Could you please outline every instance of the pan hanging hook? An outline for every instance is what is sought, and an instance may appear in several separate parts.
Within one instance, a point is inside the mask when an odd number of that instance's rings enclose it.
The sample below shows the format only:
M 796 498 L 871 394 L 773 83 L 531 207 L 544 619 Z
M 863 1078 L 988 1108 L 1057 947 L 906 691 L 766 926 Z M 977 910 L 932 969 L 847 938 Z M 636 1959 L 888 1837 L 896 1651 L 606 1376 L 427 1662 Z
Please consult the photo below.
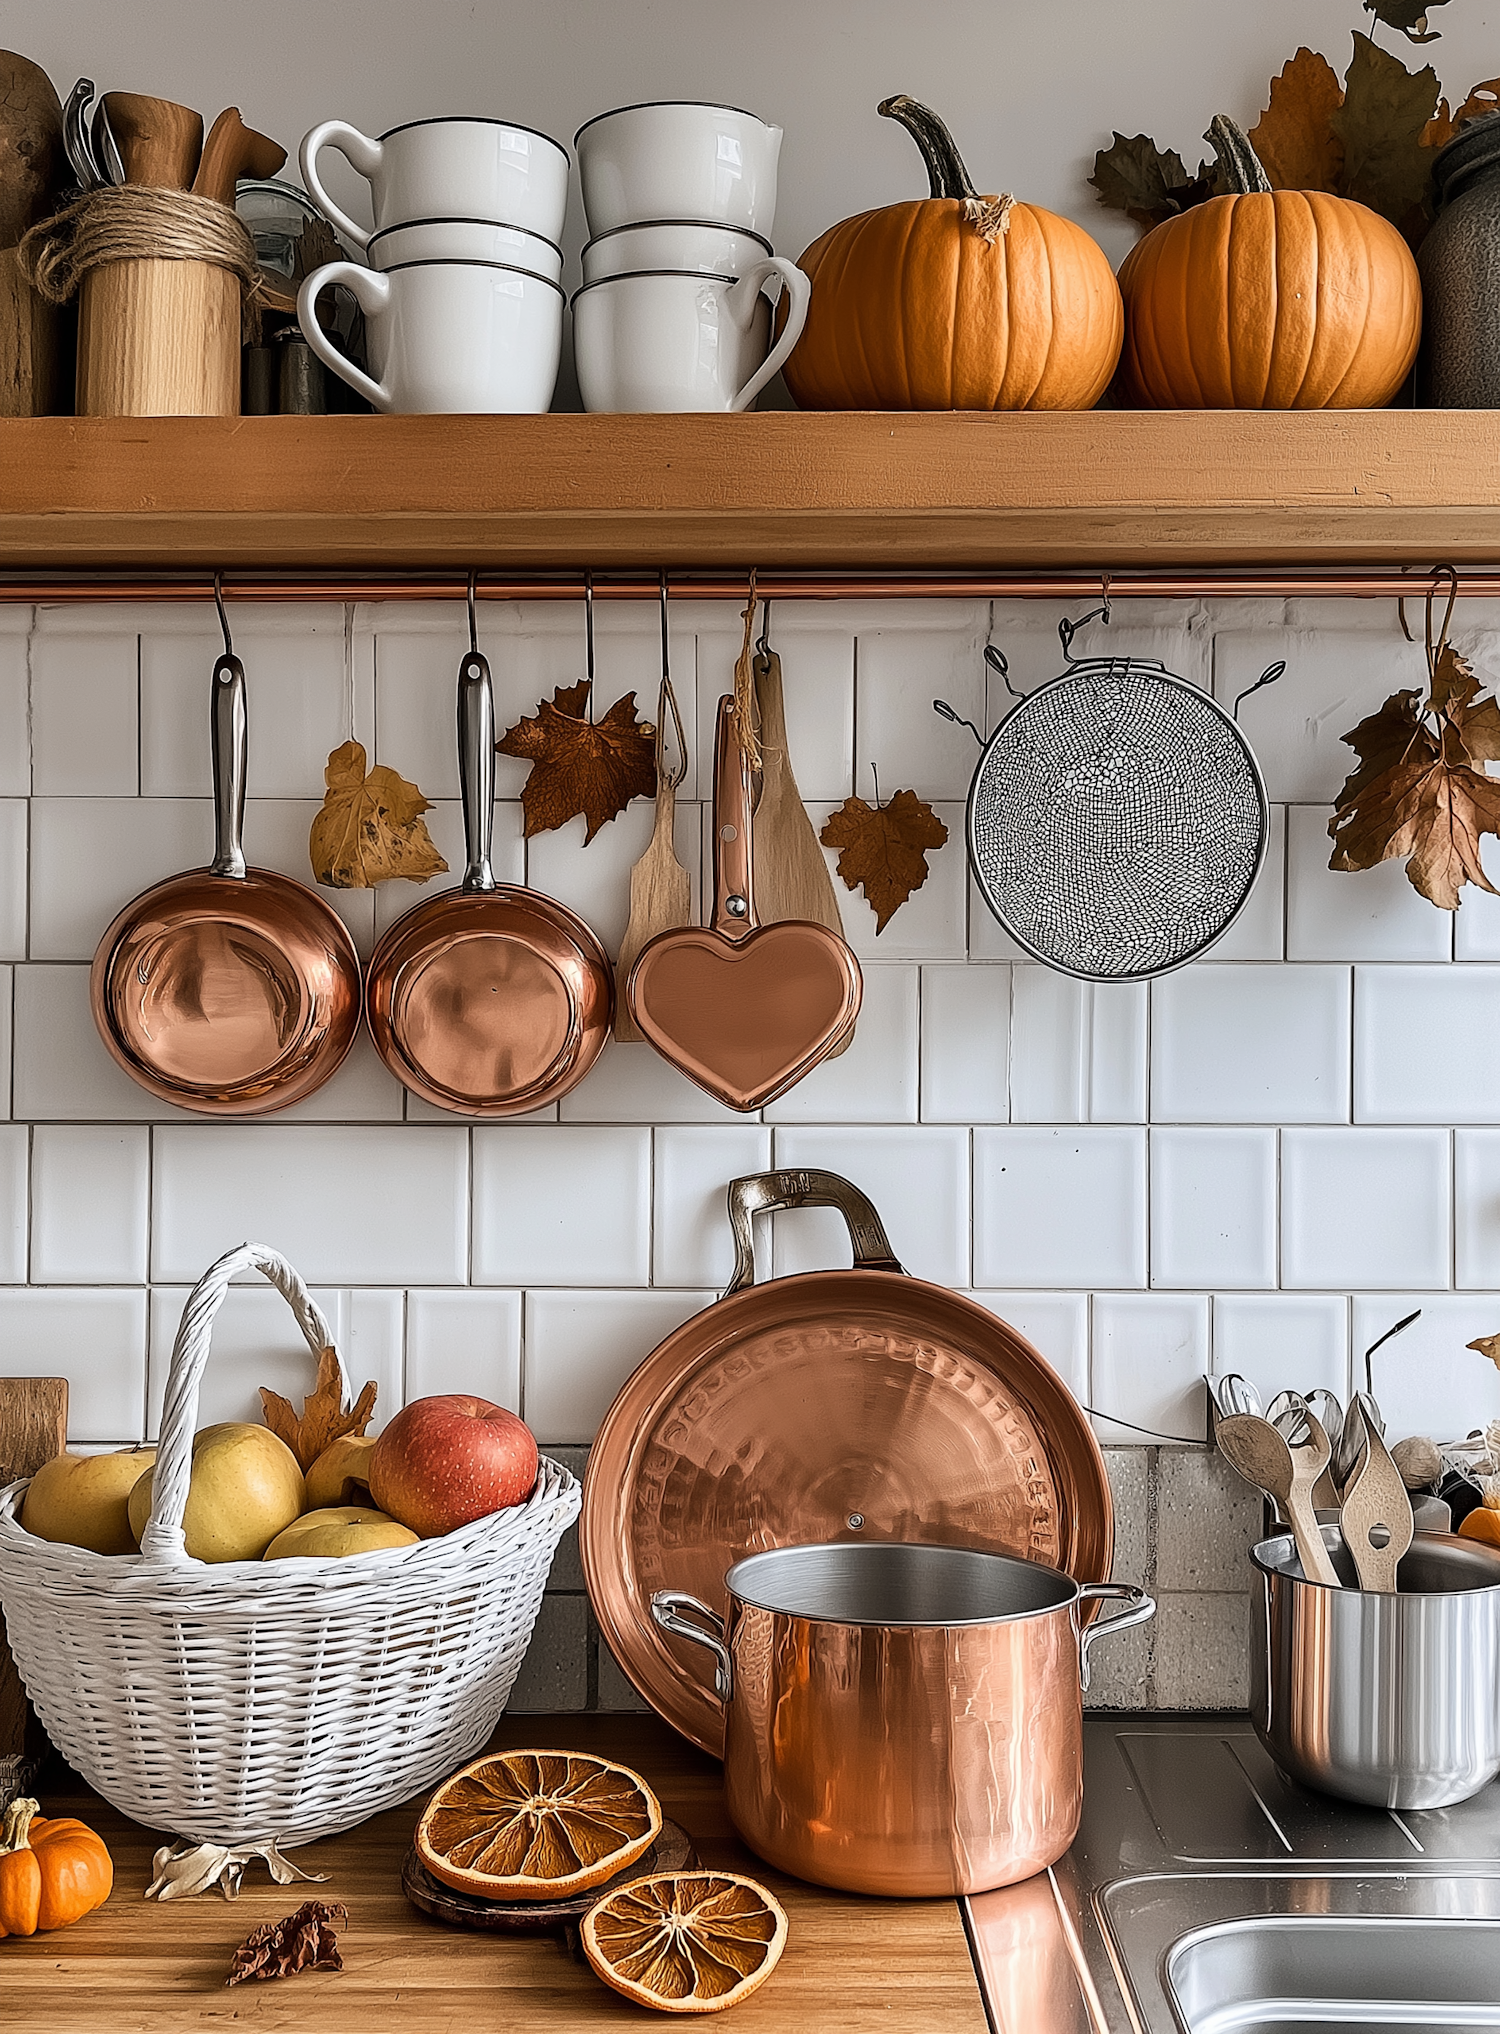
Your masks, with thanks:
M 467 582 L 467 614 L 469 634 L 469 649 L 471 655 L 478 655 L 476 607 L 476 589 L 477 573 L 471 569 Z
M 231 659 L 235 654 L 222 591 L 223 571 L 216 571 L 213 580 L 213 593 L 224 641 L 224 656 Z
M 1102 575 L 1103 604 L 1074 621 L 1065 617 L 1058 623 L 1058 632 L 1064 658 L 1069 665 L 1088 660 L 1075 660 L 1071 654 L 1071 645 L 1077 634 L 1096 620 L 1107 626 L 1110 622 L 1112 612 L 1109 591 L 1109 575 Z
M 758 659 L 768 659 L 770 654 L 769 632 L 770 628 L 771 601 L 768 597 L 762 600 L 761 630 L 756 645 L 756 654 Z
M 687 759 L 684 729 L 670 671 L 668 616 L 669 587 L 667 573 L 663 569 L 659 575 L 662 669 L 657 715 L 656 740 L 656 766 L 659 779 L 675 792 L 686 776 Z M 668 714 L 671 718 L 678 759 L 671 771 L 666 768 L 666 739 Z
M 585 627 L 586 633 L 586 674 L 588 685 L 586 700 L 586 718 L 591 727 L 594 723 L 595 659 L 594 621 L 594 595 L 592 574 L 585 571 L 584 580 Z

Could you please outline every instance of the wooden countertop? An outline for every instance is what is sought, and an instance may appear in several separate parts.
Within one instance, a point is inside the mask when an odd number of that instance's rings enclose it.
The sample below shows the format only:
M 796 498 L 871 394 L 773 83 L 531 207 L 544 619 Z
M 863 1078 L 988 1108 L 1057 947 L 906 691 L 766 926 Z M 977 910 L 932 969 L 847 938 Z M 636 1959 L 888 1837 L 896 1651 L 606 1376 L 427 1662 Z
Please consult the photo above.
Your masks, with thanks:
M 299 1865 L 331 1874 L 326 1885 L 279 1887 L 253 1866 L 234 1904 L 215 1894 L 161 1905 L 142 1901 L 156 1838 L 90 1795 L 43 1794 L 44 1812 L 79 1814 L 105 1837 L 115 1858 L 116 1886 L 107 1905 L 69 1930 L 0 1941 L 0 2025 L 34 2034 L 167 2034 L 235 2026 L 282 2034 L 529 2034 L 675 2024 L 649 2016 L 602 1985 L 559 1937 L 509 1939 L 453 1930 L 416 1912 L 400 1892 L 400 1871 L 420 1803 L 386 1813 L 351 1832 L 295 1851 Z M 958 1903 L 881 1901 L 827 1891 L 784 1878 L 759 1862 L 734 1838 L 725 1813 L 717 1763 L 692 1749 L 654 1717 L 506 1718 L 494 1741 L 592 1751 L 620 1758 L 648 1777 L 668 1813 L 691 1832 L 704 1863 L 750 1873 L 773 1888 L 791 1918 L 788 1946 L 776 1974 L 729 2017 L 735 2034 L 892 2034 L 985 2034 L 986 2021 Z M 255 1926 L 290 1912 L 308 1896 L 345 1902 L 351 1919 L 341 1942 L 346 1969 L 224 1989 L 233 1951 Z

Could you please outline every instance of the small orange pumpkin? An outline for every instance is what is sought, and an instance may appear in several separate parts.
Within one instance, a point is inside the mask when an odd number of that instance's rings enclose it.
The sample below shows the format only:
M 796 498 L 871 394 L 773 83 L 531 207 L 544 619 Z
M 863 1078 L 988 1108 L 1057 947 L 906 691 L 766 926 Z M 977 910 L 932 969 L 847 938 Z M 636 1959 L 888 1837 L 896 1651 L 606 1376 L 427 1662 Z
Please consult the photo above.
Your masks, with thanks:
M 1006 196 L 986 200 L 977 194 L 951 135 L 935 113 L 900 95 L 877 109 L 906 127 L 925 156 L 932 195 L 868 212 L 830 227 L 798 260 L 813 284 L 806 326 L 784 369 L 786 384 L 800 408 L 898 410 L 1062 410 L 1092 408 L 1113 375 L 1124 331 L 1120 296 L 1106 256 L 1092 238 L 1074 222 Z
M 1410 373 L 1420 338 L 1421 298 L 1417 265 L 1398 230 L 1370 208 L 1325 192 L 1273 191 L 1248 139 L 1232 121 L 1216 115 L 1207 133 L 1229 191 L 1158 225 L 1131 250 L 1118 272 L 1127 322 L 1118 386 L 1126 401 L 1146 408 L 1335 409 L 1380 407 L 1389 402 Z
M 0 1835 L 0 1938 L 67 1927 L 104 1903 L 113 1888 L 112 1859 L 102 1839 L 82 1822 L 71 1818 L 41 1819 L 37 1800 L 21 1797 L 7 1807 Z

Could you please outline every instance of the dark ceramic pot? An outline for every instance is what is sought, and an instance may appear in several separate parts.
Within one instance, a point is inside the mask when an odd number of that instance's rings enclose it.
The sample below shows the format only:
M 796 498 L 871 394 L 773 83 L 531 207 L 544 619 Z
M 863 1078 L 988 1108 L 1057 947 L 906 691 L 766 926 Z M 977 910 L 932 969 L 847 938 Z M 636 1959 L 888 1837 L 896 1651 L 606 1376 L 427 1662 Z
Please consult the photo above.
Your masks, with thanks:
M 1422 406 L 1450 408 L 1500 408 L 1500 115 L 1499 111 L 1465 122 L 1457 135 L 1435 155 L 1433 175 L 1440 212 L 1416 255 L 1423 288 L 1423 334 L 1417 372 L 1418 401 Z

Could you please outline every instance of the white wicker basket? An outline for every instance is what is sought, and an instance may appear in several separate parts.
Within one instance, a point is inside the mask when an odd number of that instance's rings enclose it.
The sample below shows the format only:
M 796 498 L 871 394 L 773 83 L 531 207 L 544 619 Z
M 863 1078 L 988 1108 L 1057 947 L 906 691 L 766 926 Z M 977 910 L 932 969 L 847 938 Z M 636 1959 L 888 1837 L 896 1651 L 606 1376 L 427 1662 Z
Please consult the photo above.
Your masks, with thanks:
M 108 1556 L 36 1539 L 17 1523 L 25 1482 L 0 1490 L 0 1596 L 11 1646 L 29 1696 L 51 1739 L 88 1781 L 118 1809 L 150 1827 L 226 1846 L 274 1839 L 288 1847 L 349 1827 L 432 1784 L 482 1747 L 504 1707 L 527 1647 L 556 1545 L 580 1509 L 578 1481 L 546 1457 L 527 1502 L 419 1544 L 341 1559 L 203 1564 L 184 1553 L 182 1525 L 200 1386 L 214 1318 L 235 1275 L 254 1267 L 284 1294 L 314 1352 L 331 1343 L 327 1325 L 294 1269 L 268 1247 L 245 1243 L 218 1260 L 190 1295 L 174 1348 L 165 1399 L 152 1514 L 138 1557 Z

